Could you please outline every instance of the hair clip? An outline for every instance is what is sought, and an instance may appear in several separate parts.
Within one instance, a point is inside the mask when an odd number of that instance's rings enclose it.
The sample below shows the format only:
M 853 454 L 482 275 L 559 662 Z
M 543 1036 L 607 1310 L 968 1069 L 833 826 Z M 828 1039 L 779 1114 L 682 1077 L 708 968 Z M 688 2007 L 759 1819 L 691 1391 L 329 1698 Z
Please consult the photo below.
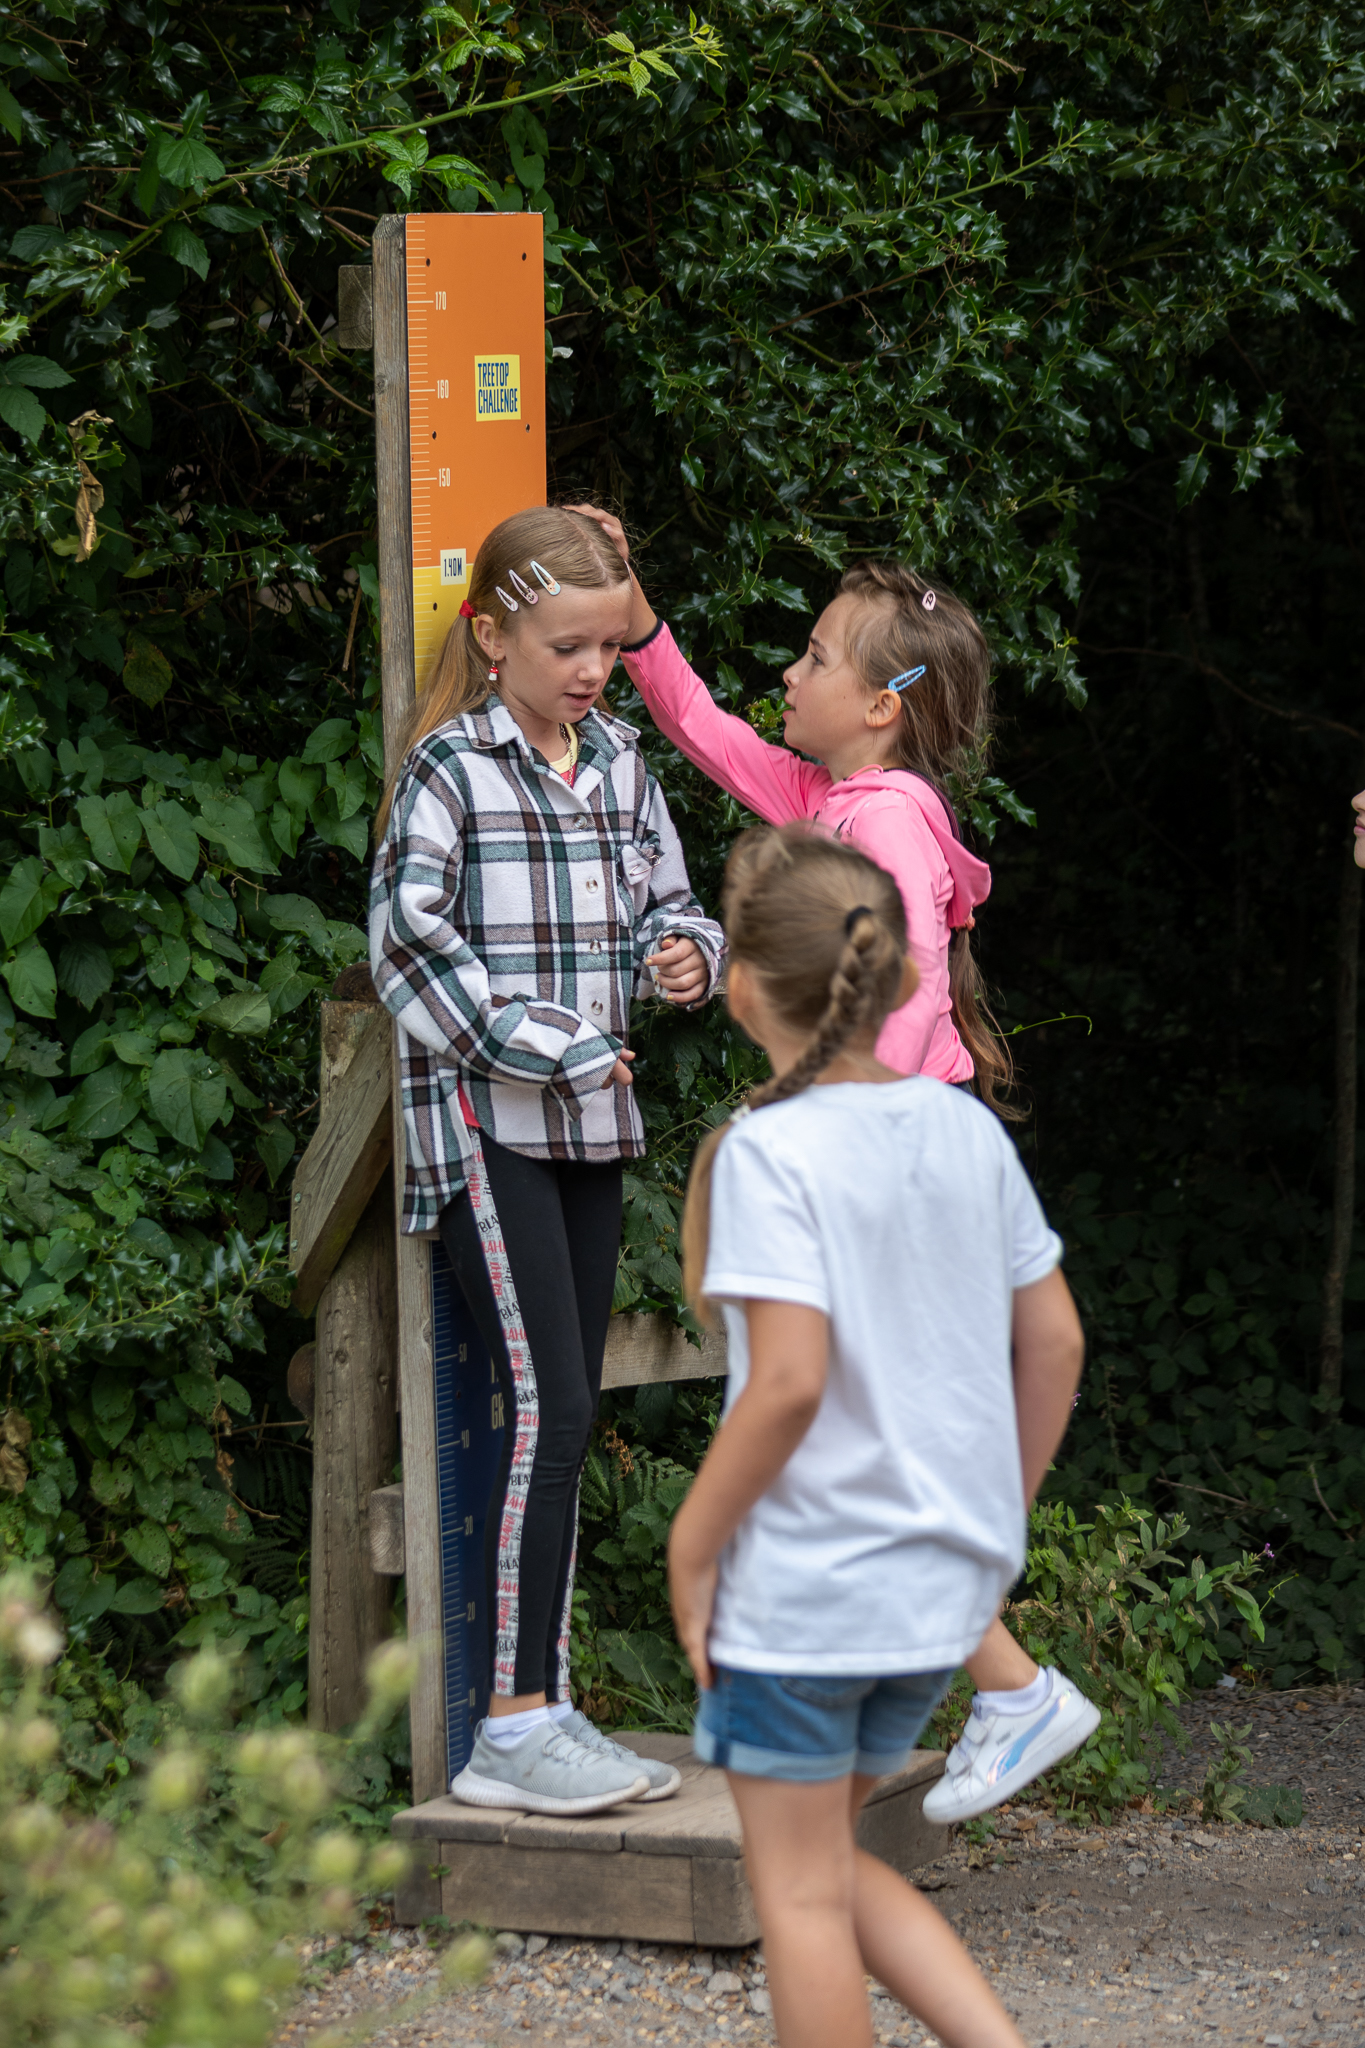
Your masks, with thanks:
M 935 609 L 937 601 L 936 592 L 932 589 L 927 589 L 921 599 L 922 608 L 930 612 Z
M 883 687 L 897 693 L 910 687 L 927 672 L 925 665 L 920 665 L 893 678 Z
M 460 603 L 458 616 L 467 619 L 472 619 L 477 616 L 475 609 L 467 598 Z
M 551 595 L 560 594 L 561 584 L 543 568 L 536 559 L 532 559 L 529 565 L 544 590 Z
M 496 595 L 508 613 L 515 614 L 520 608 L 515 598 L 511 596 L 500 586 L 495 586 Z
M 538 595 L 516 571 L 511 571 L 509 579 L 517 593 L 523 600 L 531 605 L 535 605 L 538 601 Z
M 730 1115 L 728 1122 L 733 1124 L 738 1122 L 752 1113 L 752 1104 L 746 1101 L 738 1106 Z

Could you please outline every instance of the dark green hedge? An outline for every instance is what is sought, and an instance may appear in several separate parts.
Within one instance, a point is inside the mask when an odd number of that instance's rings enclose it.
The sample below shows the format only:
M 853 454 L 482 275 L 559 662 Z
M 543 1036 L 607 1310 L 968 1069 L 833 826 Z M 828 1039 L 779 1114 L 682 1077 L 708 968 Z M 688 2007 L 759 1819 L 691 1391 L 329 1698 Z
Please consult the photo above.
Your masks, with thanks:
M 777 670 L 844 561 L 868 550 L 912 553 L 974 598 L 995 636 L 1011 745 L 959 793 L 973 827 L 1020 843 L 1033 794 L 1009 787 L 1022 736 L 1084 703 L 1074 619 L 1104 494 L 1141 475 L 1169 509 L 1246 487 L 1290 449 L 1274 390 L 1240 374 L 1223 341 L 1232 323 L 1340 323 L 1361 112 L 1359 28 L 1308 11 L 1156 4 L 1113 18 L 1075 4 L 937 18 L 897 9 L 726 4 L 703 30 L 653 6 L 625 7 L 602 39 L 578 9 L 467 5 L 396 14 L 360 0 L 308 7 L 61 3 L 16 7 L 0 44 L 5 247 L 0 401 L 5 613 L 0 631 L 1 1315 L 7 1358 L 0 1528 L 7 1546 L 52 1568 L 74 1645 L 64 1679 L 88 1736 L 73 1764 L 96 1779 L 121 1768 L 121 1714 L 178 1643 L 222 1634 L 250 1654 L 254 1691 L 278 1713 L 301 1703 L 308 1448 L 283 1394 L 282 1363 L 301 1335 L 282 1272 L 282 1193 L 315 1107 L 315 997 L 359 950 L 367 833 L 379 766 L 370 366 L 333 346 L 336 273 L 393 207 L 536 207 L 547 219 L 552 489 L 613 497 L 634 522 L 649 583 L 726 697 L 762 720 Z M 653 1160 L 633 1184 L 618 1300 L 675 1306 L 677 1197 L 694 1131 L 752 1072 L 752 1058 L 717 1018 L 642 1026 Z M 653 742 L 709 894 L 738 814 Z M 1095 1262 L 1092 1314 L 1150 1399 L 1149 1435 L 1181 1386 L 1147 1365 L 1108 1266 Z M 1219 1374 L 1264 1373 L 1284 1334 L 1257 1326 L 1217 1353 Z M 1119 1476 L 1093 1448 L 1078 1471 L 1092 1490 Z M 658 1403 L 628 1427 L 668 1434 Z

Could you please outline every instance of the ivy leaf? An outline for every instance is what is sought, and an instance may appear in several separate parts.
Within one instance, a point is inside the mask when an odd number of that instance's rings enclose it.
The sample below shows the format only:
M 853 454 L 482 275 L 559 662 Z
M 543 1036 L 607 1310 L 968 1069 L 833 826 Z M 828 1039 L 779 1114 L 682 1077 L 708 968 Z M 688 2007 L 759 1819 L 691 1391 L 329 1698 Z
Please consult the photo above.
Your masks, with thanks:
M 31 443 L 36 443 L 42 435 L 48 416 L 44 409 L 28 390 L 21 387 L 0 385 L 0 419 Z
M 98 795 L 79 798 L 77 811 L 96 860 L 102 867 L 130 871 L 133 857 L 141 840 L 142 828 L 140 815 L 127 791 L 119 790 L 106 798 Z
M 164 1522 L 169 1516 L 173 1507 L 174 1497 L 171 1481 L 163 1472 L 152 1475 L 139 1471 L 134 1478 L 134 1497 L 138 1506 L 147 1517 Z
M 207 278 L 209 267 L 209 255 L 204 243 L 183 223 L 175 222 L 164 232 L 163 245 L 167 254 L 203 279 Z
M 247 232 L 266 222 L 267 216 L 252 207 L 236 204 L 213 203 L 202 208 L 201 217 L 214 227 L 224 232 L 233 233 Z
M 178 138 L 163 136 L 156 148 L 161 177 L 183 189 L 224 176 L 225 166 L 215 152 L 195 134 L 185 134 Z
M 199 864 L 200 852 L 199 839 L 188 811 L 177 800 L 166 798 L 142 811 L 141 820 L 149 848 L 160 863 L 172 873 L 187 881 L 192 879 Z
M 129 636 L 122 674 L 125 687 L 140 701 L 152 707 L 160 703 L 170 688 L 174 679 L 170 663 L 162 650 L 140 633 L 133 631 Z
M 139 1070 L 114 1062 L 87 1076 L 75 1094 L 75 1104 L 66 1127 L 73 1136 L 99 1143 L 113 1137 L 131 1122 L 141 1107 L 141 1078 Z
M 356 729 L 348 719 L 335 718 L 323 722 L 310 734 L 304 749 L 303 760 L 305 764 L 327 763 L 349 754 L 356 744 Z M 282 776 L 281 787 L 283 793 L 284 783 Z
M 240 1036 L 259 1037 L 268 1032 L 272 1019 L 271 1005 L 267 996 L 258 990 L 234 992 L 199 1013 L 199 1022 Z
M 113 984 L 113 969 L 107 949 L 92 940 L 74 938 L 64 944 L 58 958 L 57 979 L 60 988 L 89 1010 Z
M 35 932 L 61 893 L 61 885 L 57 877 L 49 874 L 40 860 L 29 856 L 14 867 L 0 895 L 0 932 L 8 946 L 17 947 Z
M 247 800 L 239 797 L 209 798 L 201 804 L 201 829 L 208 838 L 222 846 L 229 862 L 240 867 L 260 872 L 278 872 L 278 864 L 268 850 L 260 833 L 255 812 Z
M 281 1119 L 273 1118 L 259 1131 L 256 1142 L 256 1149 L 266 1168 L 272 1188 L 293 1159 L 296 1151 L 296 1139 Z
M 154 1062 L 149 1079 L 148 1098 L 152 1110 L 169 1134 L 188 1151 L 201 1152 L 212 1127 L 227 1105 L 227 1083 L 208 1055 L 185 1049 L 174 1049 L 161 1053 Z
M 159 1610 L 164 1602 L 164 1594 L 152 1578 L 140 1577 L 119 1582 L 106 1611 L 124 1614 L 145 1614 Z
M 37 388 L 59 388 L 74 381 L 70 374 L 46 357 L 38 355 L 23 355 L 0 362 L 0 385 L 16 385 Z
M 281 797 L 291 808 L 306 810 L 318 794 L 324 779 L 319 768 L 304 765 L 296 757 L 288 757 L 280 764 L 279 785 Z M 345 725 L 348 721 L 333 721 L 332 723 Z
M 12 999 L 17 1008 L 33 1016 L 51 1018 L 55 1017 L 56 976 L 49 956 L 36 939 L 31 939 L 23 949 L 1 969 Z
M 181 986 L 189 972 L 191 961 L 190 949 L 186 941 L 180 938 L 158 936 L 150 946 L 144 941 L 143 956 L 149 978 L 154 986 L 172 993 Z
M 123 1539 L 125 1548 L 134 1561 L 146 1571 L 164 1579 L 170 1571 L 172 1556 L 169 1538 L 163 1529 L 150 1521 L 144 1521 L 137 1527 L 123 1531 Z

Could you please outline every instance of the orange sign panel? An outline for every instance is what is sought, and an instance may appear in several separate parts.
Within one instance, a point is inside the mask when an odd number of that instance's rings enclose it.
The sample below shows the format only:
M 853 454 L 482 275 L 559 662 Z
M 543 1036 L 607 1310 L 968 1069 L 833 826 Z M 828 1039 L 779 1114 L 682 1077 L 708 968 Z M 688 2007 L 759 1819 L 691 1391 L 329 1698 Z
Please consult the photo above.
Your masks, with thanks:
M 543 221 L 536 213 L 407 215 L 406 264 L 413 593 L 416 685 L 420 691 L 467 591 L 473 559 L 489 531 L 511 513 L 546 502 Z

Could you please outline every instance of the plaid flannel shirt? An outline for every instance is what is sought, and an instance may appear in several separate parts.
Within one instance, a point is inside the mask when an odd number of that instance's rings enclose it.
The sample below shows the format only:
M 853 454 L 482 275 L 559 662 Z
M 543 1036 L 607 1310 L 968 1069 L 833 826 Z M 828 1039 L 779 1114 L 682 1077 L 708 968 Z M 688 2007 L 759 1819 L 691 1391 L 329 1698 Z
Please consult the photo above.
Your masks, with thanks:
M 470 1141 L 459 1098 L 461 1083 L 479 1127 L 498 1142 L 531 1157 L 604 1162 L 643 1154 L 644 1132 L 631 1088 L 602 1085 L 626 1039 L 631 995 L 653 992 L 645 959 L 667 934 L 694 939 L 709 964 L 708 995 L 715 989 L 724 953 L 723 934 L 691 895 L 681 845 L 660 788 L 639 754 L 635 728 L 594 710 L 579 724 L 580 752 L 572 787 L 535 754 L 506 707 L 496 698 L 427 734 L 410 752 L 397 784 L 391 818 L 373 867 L 369 929 L 372 974 L 380 998 L 397 1019 L 406 1142 L 404 1232 L 431 1231 L 445 1205 L 463 1188 Z

